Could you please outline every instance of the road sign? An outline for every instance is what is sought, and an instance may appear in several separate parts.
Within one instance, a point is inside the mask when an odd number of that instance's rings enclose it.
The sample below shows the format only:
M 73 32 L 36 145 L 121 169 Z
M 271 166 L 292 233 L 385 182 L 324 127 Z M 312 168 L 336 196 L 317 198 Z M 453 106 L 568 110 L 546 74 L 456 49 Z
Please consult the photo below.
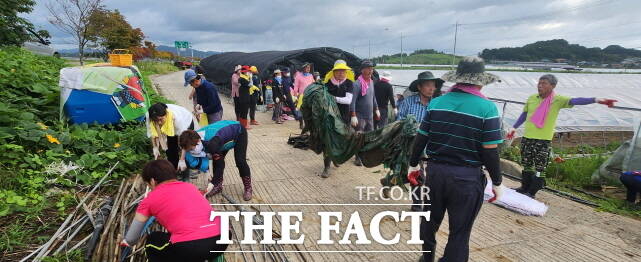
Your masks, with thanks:
M 190 46 L 189 42 L 187 41 L 175 41 L 175 47 L 178 48 L 189 48 Z

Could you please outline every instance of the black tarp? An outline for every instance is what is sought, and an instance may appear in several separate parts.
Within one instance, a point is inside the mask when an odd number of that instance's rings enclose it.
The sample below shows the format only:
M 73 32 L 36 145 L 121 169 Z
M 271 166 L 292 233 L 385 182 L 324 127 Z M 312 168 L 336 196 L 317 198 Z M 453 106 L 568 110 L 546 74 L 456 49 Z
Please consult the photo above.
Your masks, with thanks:
M 260 78 L 264 80 L 270 77 L 273 70 L 288 67 L 292 73 L 298 70 L 303 63 L 310 62 L 313 64 L 313 71 L 319 71 L 322 77 L 332 68 L 335 61 L 339 59 L 345 60 L 350 67 L 357 71 L 362 60 L 350 53 L 337 48 L 329 47 L 318 47 L 305 49 L 286 51 L 263 51 L 250 53 L 238 52 L 229 52 L 213 55 L 201 60 L 200 65 L 204 69 L 206 78 L 217 85 L 221 86 L 228 87 L 233 71 L 234 66 L 239 65 L 253 65 L 258 68 Z

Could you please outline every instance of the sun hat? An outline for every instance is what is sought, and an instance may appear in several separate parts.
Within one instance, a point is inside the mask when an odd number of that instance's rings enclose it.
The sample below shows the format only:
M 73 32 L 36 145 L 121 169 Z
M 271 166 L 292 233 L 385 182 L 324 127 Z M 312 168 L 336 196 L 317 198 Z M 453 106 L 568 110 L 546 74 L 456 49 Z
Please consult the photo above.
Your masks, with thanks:
M 409 87 L 409 91 L 414 92 L 418 92 L 418 87 L 422 82 L 427 81 L 431 81 L 429 80 L 435 81 L 436 86 L 437 90 L 441 88 L 444 82 L 444 80 L 440 78 L 435 77 L 430 71 L 425 71 L 418 74 L 417 79 L 412 82 L 411 83 Z
M 375 65 L 372 61 L 368 60 L 363 60 L 360 67 L 361 69 L 369 67 L 375 67 Z
M 334 62 L 334 66 L 333 67 L 325 76 L 323 80 L 324 83 L 327 83 L 333 76 L 333 71 L 336 70 L 346 70 L 347 74 L 347 79 L 351 80 L 349 81 L 354 81 L 354 73 L 352 69 L 348 66 L 346 61 L 344 60 L 339 59 Z
M 383 71 L 381 74 L 380 78 L 382 79 L 386 79 L 389 83 L 390 82 L 392 81 L 392 77 L 390 72 L 388 71 Z
M 456 71 L 451 71 L 444 74 L 441 78 L 446 81 L 456 83 L 461 83 L 477 85 L 484 86 L 492 83 L 501 81 L 499 77 L 493 74 L 485 72 L 485 65 L 483 59 L 479 57 L 473 56 L 465 57 L 458 63 Z

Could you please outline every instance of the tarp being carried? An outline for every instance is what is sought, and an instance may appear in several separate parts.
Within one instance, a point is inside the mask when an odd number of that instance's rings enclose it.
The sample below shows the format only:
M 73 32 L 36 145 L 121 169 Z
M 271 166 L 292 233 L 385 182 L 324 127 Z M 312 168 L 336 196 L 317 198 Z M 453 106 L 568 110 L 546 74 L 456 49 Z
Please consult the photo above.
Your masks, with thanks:
M 259 75 L 261 79 L 266 79 L 270 77 L 273 70 L 288 67 L 292 71 L 299 69 L 305 61 L 313 63 L 313 71 L 319 71 L 322 77 L 332 68 L 335 61 L 339 59 L 345 60 L 349 66 L 356 70 L 360 67 L 361 59 L 350 53 L 337 48 L 327 47 L 319 47 L 317 48 L 312 48 L 288 51 L 265 51 L 249 53 L 239 52 L 229 52 L 213 55 L 201 60 L 200 65 L 204 70 L 207 79 L 218 85 L 228 86 L 232 75 L 234 66 L 239 65 L 252 65 L 257 67 L 259 71 Z
M 390 169 L 385 178 L 385 184 L 400 185 L 404 187 L 405 179 L 408 169 L 410 150 L 417 128 L 416 120 L 411 116 L 403 120 L 393 122 L 380 129 L 364 133 L 353 131 L 343 122 L 334 97 L 327 92 L 323 85 L 314 84 L 307 87 L 304 94 L 305 100 L 301 109 L 305 123 L 305 131 L 309 131 L 308 147 L 318 154 L 323 153 L 324 157 L 331 159 L 334 164 L 343 164 L 357 153 L 365 167 L 374 167 L 381 164 Z

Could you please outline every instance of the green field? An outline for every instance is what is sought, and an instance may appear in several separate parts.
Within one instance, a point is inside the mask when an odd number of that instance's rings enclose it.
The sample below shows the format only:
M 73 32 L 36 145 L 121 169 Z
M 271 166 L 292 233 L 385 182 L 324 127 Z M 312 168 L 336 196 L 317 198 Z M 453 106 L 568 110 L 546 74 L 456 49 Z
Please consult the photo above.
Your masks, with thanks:
M 414 54 L 403 57 L 403 64 L 422 64 L 443 65 L 448 65 L 452 64 L 452 55 L 446 54 Z M 379 62 L 381 63 L 392 64 L 400 64 L 401 62 L 400 56 L 394 56 Z M 457 64 L 461 58 L 460 56 L 456 56 L 454 64 Z

